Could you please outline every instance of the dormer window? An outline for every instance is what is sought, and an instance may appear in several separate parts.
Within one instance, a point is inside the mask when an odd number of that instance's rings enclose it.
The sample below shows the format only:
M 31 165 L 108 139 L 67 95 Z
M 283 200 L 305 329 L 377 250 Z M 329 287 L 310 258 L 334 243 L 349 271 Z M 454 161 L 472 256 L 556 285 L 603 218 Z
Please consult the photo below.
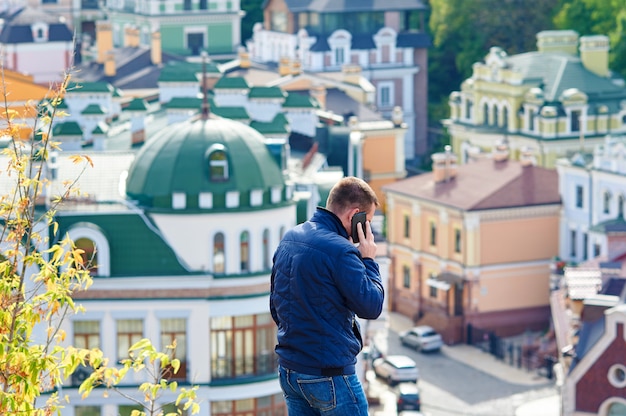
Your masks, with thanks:
M 229 180 L 229 171 L 228 156 L 225 147 L 219 143 L 210 147 L 207 152 L 209 175 L 210 182 L 223 182 Z
M 43 42 L 48 40 L 47 37 L 48 25 L 42 22 L 39 22 L 32 25 L 32 32 L 33 40 L 36 42 Z

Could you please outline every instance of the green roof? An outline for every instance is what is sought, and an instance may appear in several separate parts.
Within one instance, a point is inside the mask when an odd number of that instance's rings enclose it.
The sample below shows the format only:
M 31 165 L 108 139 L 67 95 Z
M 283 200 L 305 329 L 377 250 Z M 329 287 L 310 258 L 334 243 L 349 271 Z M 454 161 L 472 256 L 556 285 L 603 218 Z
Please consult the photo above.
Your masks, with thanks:
M 76 92 L 81 93 L 107 93 L 116 94 L 115 88 L 109 83 L 105 82 L 71 82 L 68 84 L 67 91 L 68 93 L 72 93 Z
M 199 82 L 202 76 L 203 70 L 203 66 L 201 63 L 197 63 L 173 61 L 164 66 L 161 70 L 158 80 L 158 82 Z M 205 66 L 206 73 L 211 75 L 220 74 L 222 73 L 215 63 L 208 62 Z
M 286 100 L 283 104 L 283 108 L 315 108 L 319 107 L 316 100 L 313 100 L 310 96 L 296 93 L 288 93 Z
M 53 134 L 57 136 L 62 135 L 82 135 L 83 131 L 78 123 L 74 121 L 68 121 L 66 122 L 62 122 L 55 125 L 53 129 Z
M 94 134 L 105 134 L 108 132 L 109 128 L 109 126 L 105 123 L 101 122 L 99 123 L 98 123 L 92 132 Z
M 245 107 L 211 107 L 210 111 L 215 114 L 221 117 L 236 120 L 249 120 L 250 117 Z
M 221 77 L 217 82 L 214 87 L 214 89 L 250 89 L 249 85 L 246 80 L 242 77 Z
M 172 193 L 182 193 L 186 194 L 186 211 L 202 211 L 198 201 L 201 193 L 211 193 L 214 205 L 209 211 L 222 211 L 234 209 L 226 207 L 226 194 L 238 190 L 240 198 L 238 210 L 261 209 L 270 204 L 271 189 L 275 187 L 284 187 L 284 181 L 280 167 L 264 143 L 265 138 L 256 131 L 243 123 L 221 118 L 196 119 L 173 124 L 162 130 L 142 147 L 129 171 L 127 182 L 127 195 L 144 207 L 164 211 L 182 211 L 172 209 Z M 211 180 L 209 157 L 216 151 L 224 152 L 226 157 L 227 174 L 225 180 Z M 250 201 L 251 190 L 263 190 L 263 201 L 261 205 L 252 207 Z
M 147 111 L 147 105 L 145 101 L 141 98 L 135 98 L 122 110 L 125 111 Z
M 284 98 L 287 94 L 278 87 L 271 87 L 257 86 L 251 88 L 248 97 L 251 98 Z
M 180 262 L 171 248 L 155 231 L 154 225 L 138 214 L 129 212 L 125 214 L 107 212 L 103 214 L 79 215 L 58 215 L 56 219 L 59 225 L 58 236 L 63 236 L 73 226 L 95 225 L 104 234 L 108 241 L 110 250 L 110 277 L 139 276 L 159 276 L 180 275 L 188 272 Z
M 202 104 L 202 99 L 195 97 L 174 97 L 164 105 L 168 109 L 200 109 Z
M 265 135 L 272 134 L 287 134 L 289 131 L 286 125 L 280 121 L 276 121 L 276 117 L 273 121 L 269 122 L 253 121 L 250 123 L 250 127 Z
M 99 104 L 89 104 L 81 113 L 81 114 L 86 115 L 101 115 L 106 114 L 105 112 Z

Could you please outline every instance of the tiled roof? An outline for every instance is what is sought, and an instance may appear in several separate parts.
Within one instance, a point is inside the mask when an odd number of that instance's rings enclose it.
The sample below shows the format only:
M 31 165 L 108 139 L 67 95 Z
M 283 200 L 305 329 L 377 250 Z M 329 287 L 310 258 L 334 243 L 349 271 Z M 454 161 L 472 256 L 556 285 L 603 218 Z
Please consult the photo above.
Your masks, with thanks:
M 69 121 L 56 124 L 53 129 L 54 136 L 69 135 L 82 135 L 83 131 L 77 122 L 73 121 Z
M 563 53 L 549 53 L 535 51 L 516 55 L 505 58 L 505 62 L 516 72 L 521 73 L 525 80 L 532 80 L 543 85 L 544 94 L 546 102 L 558 101 L 565 90 L 572 88 L 576 88 L 585 93 L 592 100 L 611 98 L 616 102 L 607 101 L 606 104 L 610 107 L 608 112 L 617 112 L 620 100 L 626 99 L 626 90 L 622 87 L 615 84 L 608 78 L 599 76 L 591 72 L 584 67 L 579 57 Z
M 315 101 L 307 94 L 301 94 L 293 92 L 289 92 L 286 99 L 282 106 L 285 108 L 318 108 L 319 104 Z
M 125 111 L 147 111 L 147 106 L 145 100 L 141 98 L 135 98 L 122 110 Z
M 428 48 L 432 46 L 432 41 L 431 37 L 427 33 L 419 32 L 404 32 L 398 34 L 396 42 L 396 47 Z
M 245 78 L 241 77 L 229 77 L 223 76 L 225 77 L 220 78 L 214 86 L 214 89 L 246 89 L 250 88 Z
M 284 0 L 285 3 L 291 12 L 298 12 L 311 11 L 321 13 L 344 13 L 355 12 L 378 11 L 407 10 L 425 10 L 429 8 L 420 0 L 371 0 L 367 1 L 361 0 Z M 263 7 L 269 2 L 266 0 Z
M 5 17 L 5 22 L 0 33 L 0 43 L 10 44 L 25 43 L 34 43 L 32 24 L 39 22 L 43 22 L 48 24 L 47 40 L 52 42 L 59 41 L 69 42 L 73 40 L 73 33 L 66 24 L 59 21 L 59 17 L 44 12 L 38 9 L 28 8 L 24 8 L 10 16 Z
M 256 86 L 251 88 L 248 97 L 252 99 L 259 98 L 285 98 L 286 94 L 281 88 L 277 87 Z
M 186 274 L 187 270 L 181 263 L 172 249 L 145 216 L 121 207 L 116 211 L 112 211 L 109 207 L 108 212 L 84 213 L 80 215 L 69 213 L 59 215 L 56 219 L 59 224 L 59 235 L 64 235 L 69 228 L 81 222 L 95 224 L 100 228 L 107 237 L 110 249 L 111 263 L 110 277 L 141 276 L 168 276 Z
M 283 123 L 275 119 L 270 122 L 252 121 L 249 126 L 256 130 L 260 133 L 265 135 L 272 134 L 284 134 L 288 133 L 287 126 Z
M 558 174 L 556 170 L 533 166 L 524 167 L 519 162 L 511 160 L 499 162 L 485 158 L 469 162 L 457 167 L 458 172 L 455 178 L 446 182 L 434 183 L 432 172 L 420 174 L 385 186 L 384 190 L 468 211 L 556 204 L 560 204 L 560 197 L 558 187 Z
M 200 109 L 202 105 L 202 98 L 194 97 L 174 97 L 164 105 L 168 109 Z
M 249 120 L 250 116 L 245 108 L 246 107 L 215 107 L 213 106 L 209 108 L 211 112 L 221 117 L 230 119 L 235 120 Z
M 99 104 L 89 104 L 85 109 L 81 111 L 81 114 L 86 115 L 99 115 L 106 114 L 106 113 Z

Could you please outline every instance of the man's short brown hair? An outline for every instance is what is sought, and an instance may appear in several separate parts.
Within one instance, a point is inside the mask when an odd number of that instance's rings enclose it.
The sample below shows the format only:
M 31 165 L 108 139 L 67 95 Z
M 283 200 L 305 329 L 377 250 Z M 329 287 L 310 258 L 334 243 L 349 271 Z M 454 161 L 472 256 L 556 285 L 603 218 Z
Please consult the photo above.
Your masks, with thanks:
M 372 188 L 363 180 L 357 177 L 350 176 L 343 178 L 334 185 L 329 194 L 326 204 L 326 209 L 335 213 L 339 213 L 354 207 L 358 207 L 360 211 L 369 211 L 373 203 L 378 208 L 379 203 L 376 195 Z

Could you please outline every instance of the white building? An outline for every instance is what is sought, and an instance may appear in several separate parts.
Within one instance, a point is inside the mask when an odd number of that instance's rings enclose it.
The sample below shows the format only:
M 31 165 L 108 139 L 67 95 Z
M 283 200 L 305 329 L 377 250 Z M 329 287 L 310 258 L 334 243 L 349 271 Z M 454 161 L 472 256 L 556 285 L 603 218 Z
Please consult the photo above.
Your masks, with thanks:
M 626 138 L 607 136 L 603 145 L 597 146 L 593 154 L 585 156 L 579 154 L 570 159 L 559 159 L 556 167 L 559 173 L 559 185 L 562 198 L 562 209 L 560 233 L 560 258 L 565 261 L 578 262 L 601 256 L 605 257 L 610 256 L 608 243 L 614 227 L 624 226 L 624 211 L 626 207 Z
M 64 322 L 68 343 L 78 347 L 100 348 L 113 362 L 126 357 L 128 348 L 142 337 L 150 338 L 160 350 L 177 339 L 176 357 L 182 361 L 178 385 L 190 384 L 200 386 L 201 415 L 235 415 L 235 409 L 247 408 L 253 414 L 276 414 L 284 405 L 277 377 L 274 351 L 276 326 L 271 318 L 268 306 L 272 255 L 283 233 L 296 223 L 296 207 L 279 165 L 264 143 L 264 137 L 243 123 L 205 116 L 172 125 L 146 143 L 137 154 L 107 152 L 94 155 L 94 162 L 107 177 L 93 171 L 81 182 L 96 193 L 98 176 L 112 186 L 104 189 L 108 201 L 97 198 L 73 203 L 58 211 L 59 235 L 68 234 L 92 261 L 93 286 L 87 291 L 75 294 L 76 301 L 84 305 L 86 312 Z M 98 389 L 82 401 L 77 387 L 90 369 L 81 369 L 62 389 L 72 402 L 63 411 L 64 416 L 106 416 L 129 415 L 133 408 L 127 399 L 112 393 L 106 399 Z M 121 391 L 135 396 L 143 378 L 132 375 Z M 163 404 L 172 401 L 174 394 L 163 396 Z

